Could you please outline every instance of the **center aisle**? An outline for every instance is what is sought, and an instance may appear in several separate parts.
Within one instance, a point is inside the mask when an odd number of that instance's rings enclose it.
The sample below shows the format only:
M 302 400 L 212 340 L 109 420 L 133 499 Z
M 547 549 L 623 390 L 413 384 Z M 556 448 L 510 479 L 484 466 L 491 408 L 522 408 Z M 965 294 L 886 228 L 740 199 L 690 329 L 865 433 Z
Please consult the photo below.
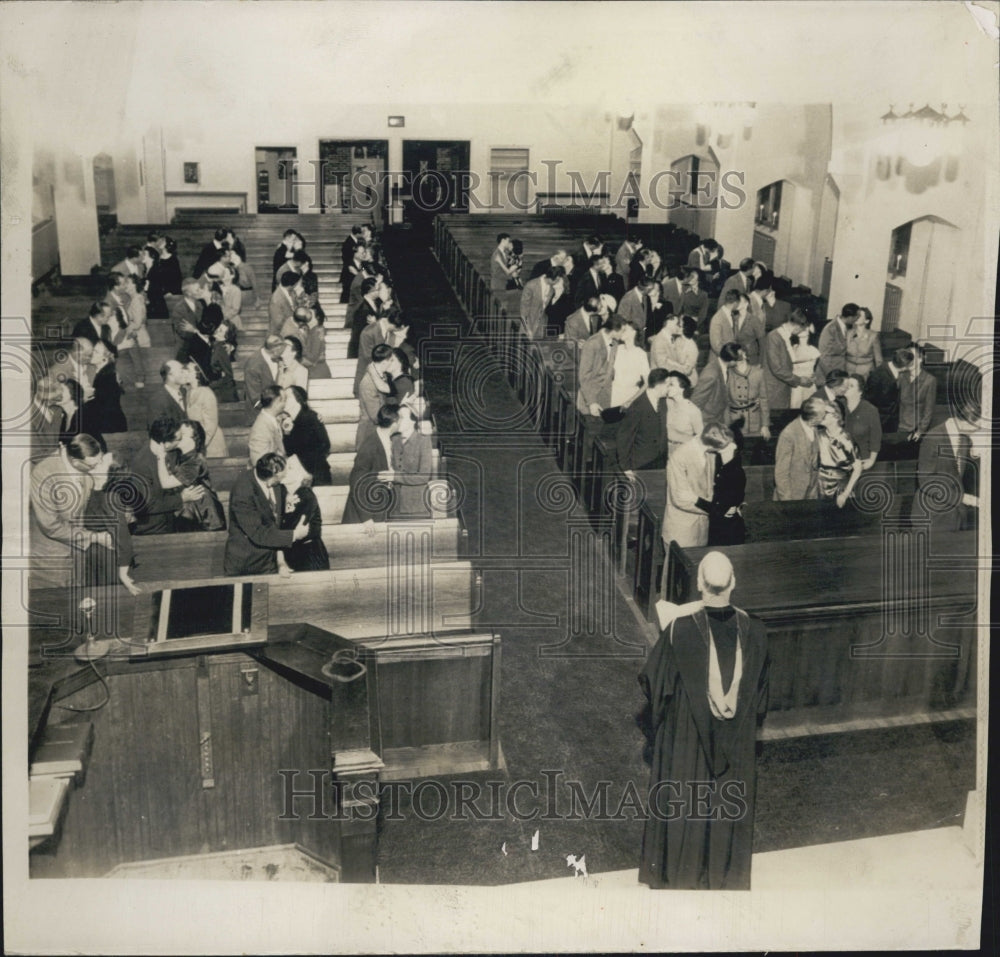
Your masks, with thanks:
M 469 533 L 470 561 L 483 572 L 483 600 L 477 624 L 501 634 L 500 741 L 507 772 L 464 776 L 482 786 L 483 798 L 475 805 L 498 820 L 420 821 L 408 806 L 401 809 L 404 820 L 386 822 L 380 841 L 380 880 L 388 882 L 495 884 L 569 875 L 565 855 L 585 855 L 593 872 L 636 866 L 642 825 L 631 817 L 613 822 L 581 819 L 584 813 L 570 802 L 570 783 L 575 782 L 587 800 L 605 780 L 612 814 L 630 782 L 643 791 L 649 772 L 641 759 L 641 738 L 633 719 L 641 700 L 636 678 L 647 648 L 645 637 L 615 586 L 612 571 L 596 558 L 591 527 L 550 453 L 527 422 L 495 359 L 474 333 L 429 247 L 428 235 L 392 227 L 383 236 L 386 258 L 420 352 L 425 386 Z M 485 782 L 505 779 L 497 809 Z M 438 799 L 430 792 L 424 800 L 424 810 L 434 816 Z M 531 835 L 539 829 L 539 851 L 530 852 Z M 587 571 L 586 579 L 571 576 L 571 568 Z M 537 807 L 539 820 L 523 820 Z M 505 813 L 515 797 L 514 817 Z

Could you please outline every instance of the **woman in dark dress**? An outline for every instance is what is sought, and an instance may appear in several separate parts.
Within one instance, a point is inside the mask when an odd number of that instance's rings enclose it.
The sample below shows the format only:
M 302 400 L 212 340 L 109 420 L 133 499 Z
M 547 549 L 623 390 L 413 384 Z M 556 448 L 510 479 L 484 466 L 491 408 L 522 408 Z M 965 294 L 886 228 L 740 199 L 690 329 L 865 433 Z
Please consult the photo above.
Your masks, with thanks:
M 176 255 L 176 242 L 167 237 L 162 240 L 162 248 L 159 252 L 159 257 L 153 264 L 147 277 L 147 294 L 149 302 L 148 316 L 152 318 L 169 318 L 169 312 L 165 299 L 165 295 L 180 295 L 183 277 L 181 267 Z
M 311 485 L 316 486 L 332 485 L 332 477 L 328 460 L 331 446 L 326 428 L 315 411 L 309 407 L 305 390 L 298 386 L 289 386 L 285 390 L 284 422 L 289 423 L 284 438 L 286 456 L 297 456 L 303 468 L 312 478 Z
M 177 532 L 222 530 L 226 528 L 225 511 L 212 487 L 205 454 L 206 438 L 204 429 L 200 422 L 192 420 L 184 420 L 178 428 L 177 434 L 179 441 L 177 448 L 158 457 L 158 478 L 163 489 L 202 487 L 203 493 L 200 499 L 184 503 L 175 516 L 174 528 Z
M 389 368 L 389 373 L 391 380 L 391 395 L 396 404 L 401 404 L 416 395 L 416 389 L 415 378 L 412 374 L 409 355 L 406 351 L 398 347 L 392 347 L 393 360 Z
M 76 379 L 68 379 L 62 383 L 63 391 L 60 405 L 64 413 L 59 439 L 60 443 L 65 445 L 78 435 L 83 434 L 90 434 L 100 446 L 102 453 L 107 451 L 107 445 L 95 422 L 91 427 L 92 431 L 87 431 L 83 419 L 84 397 L 84 389 Z
M 285 509 L 280 522 L 280 527 L 285 530 L 294 529 L 302 518 L 306 519 L 309 529 L 308 535 L 283 551 L 284 562 L 279 562 L 279 571 L 284 572 L 283 564 L 292 571 L 327 570 L 330 566 L 328 553 L 322 539 L 322 517 L 317 499 L 310 486 L 311 480 L 297 456 L 292 456 L 287 460 L 282 482 L 286 489 Z
M 132 517 L 130 507 L 137 499 L 135 480 L 130 471 L 109 454 L 105 454 L 101 463 L 89 473 L 94 482 L 94 488 L 85 508 L 83 518 L 85 529 L 106 532 L 110 535 L 111 549 L 98 545 L 91 545 L 83 556 L 84 568 L 82 580 L 88 585 L 108 585 L 121 583 L 132 595 L 138 595 L 141 591 L 132 580 L 130 573 L 134 562 L 134 554 L 128 524 Z
M 128 424 L 120 403 L 123 390 L 117 377 L 115 360 L 117 351 L 114 346 L 100 340 L 94 347 L 91 363 L 96 370 L 93 382 L 94 394 L 90 400 L 84 403 L 82 414 L 83 431 L 93 435 L 108 433 L 118 433 L 128 431 Z
M 746 475 L 742 465 L 741 450 L 736 442 L 716 453 L 714 493 L 709 514 L 708 546 L 742 545 L 746 539 L 746 526 L 740 510 L 744 502 Z

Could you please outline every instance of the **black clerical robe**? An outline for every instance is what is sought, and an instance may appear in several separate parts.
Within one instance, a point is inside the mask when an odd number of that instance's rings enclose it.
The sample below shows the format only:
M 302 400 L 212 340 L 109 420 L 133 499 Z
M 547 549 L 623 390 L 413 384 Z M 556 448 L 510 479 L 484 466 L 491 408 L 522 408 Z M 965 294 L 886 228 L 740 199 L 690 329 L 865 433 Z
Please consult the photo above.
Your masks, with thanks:
M 742 655 L 742 675 L 732 719 L 715 718 L 709 703 L 709 618 L 703 609 L 674 621 L 662 633 L 638 679 L 651 706 L 648 731 L 653 745 L 650 785 L 650 808 L 644 831 L 639 880 L 654 888 L 749 890 L 756 779 L 756 733 L 766 711 L 768 663 L 766 634 L 763 623 L 736 609 L 736 629 Z M 713 621 L 713 634 L 721 628 Z

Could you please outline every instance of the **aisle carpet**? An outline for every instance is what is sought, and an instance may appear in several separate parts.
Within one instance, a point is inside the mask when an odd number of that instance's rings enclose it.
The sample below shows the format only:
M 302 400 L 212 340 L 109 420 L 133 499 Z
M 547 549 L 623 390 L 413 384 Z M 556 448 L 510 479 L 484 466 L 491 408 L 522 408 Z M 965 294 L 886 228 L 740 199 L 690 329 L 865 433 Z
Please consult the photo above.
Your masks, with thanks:
M 506 770 L 425 783 L 412 794 L 387 794 L 380 836 L 379 873 L 381 882 L 495 884 L 572 875 L 565 856 L 584 856 L 591 873 L 636 867 L 643 827 L 632 794 L 642 795 L 649 781 L 634 716 L 642 702 L 636 678 L 645 655 L 645 636 L 592 547 L 570 560 L 572 546 L 589 527 L 551 455 L 529 424 L 489 348 L 478 339 L 431 251 L 428 231 L 396 227 L 385 230 L 383 241 L 399 298 L 419 346 L 425 384 L 469 534 L 472 563 L 483 570 L 483 599 L 477 626 L 494 629 L 503 637 L 499 732 Z M 967 790 L 973 786 L 975 723 L 957 723 L 773 741 L 761 747 L 755 850 L 762 851 L 960 823 Z M 590 561 L 584 601 L 572 593 L 570 566 Z M 472 799 L 464 806 L 455 802 L 456 792 Z

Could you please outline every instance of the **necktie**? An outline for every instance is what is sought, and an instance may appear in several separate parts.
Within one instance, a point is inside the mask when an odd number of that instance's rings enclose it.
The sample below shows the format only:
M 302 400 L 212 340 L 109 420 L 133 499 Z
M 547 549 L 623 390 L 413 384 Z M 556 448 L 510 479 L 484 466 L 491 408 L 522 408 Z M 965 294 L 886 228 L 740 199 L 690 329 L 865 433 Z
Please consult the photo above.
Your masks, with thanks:
M 277 518 L 277 506 L 276 497 L 273 488 L 268 487 L 268 498 L 270 507 L 273 515 Z

